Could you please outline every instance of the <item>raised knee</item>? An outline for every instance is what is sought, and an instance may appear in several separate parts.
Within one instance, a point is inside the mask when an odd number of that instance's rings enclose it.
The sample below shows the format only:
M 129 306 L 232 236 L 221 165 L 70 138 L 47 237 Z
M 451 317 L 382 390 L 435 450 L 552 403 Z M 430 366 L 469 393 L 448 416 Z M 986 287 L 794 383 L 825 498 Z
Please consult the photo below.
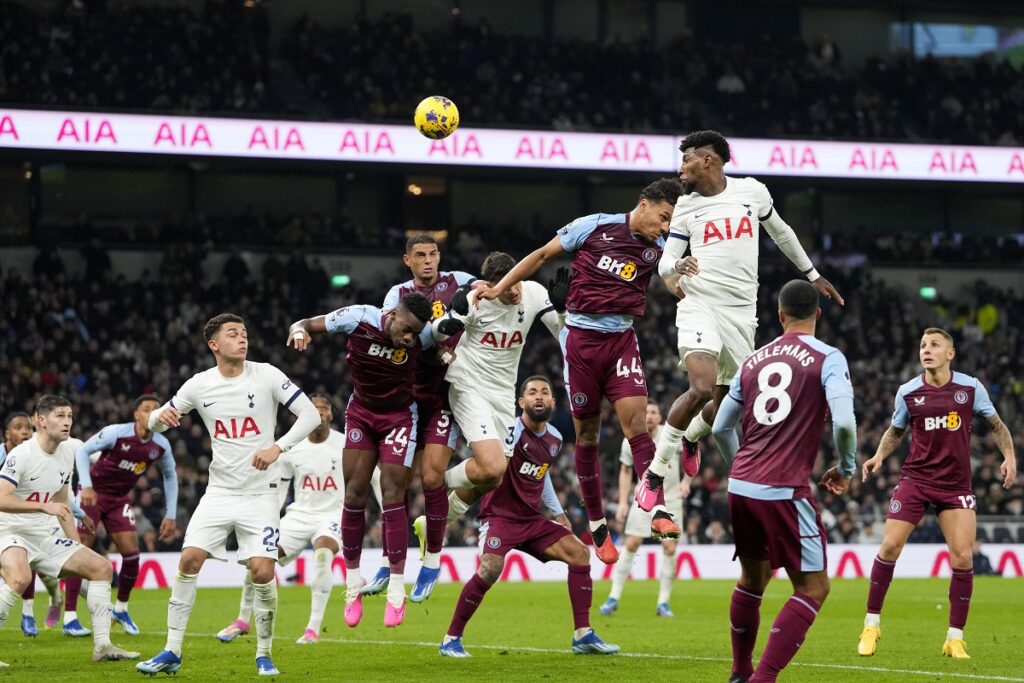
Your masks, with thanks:
M 480 470 L 485 484 L 489 484 L 495 487 L 500 484 L 502 478 L 507 468 L 507 458 L 502 457 L 500 460 L 496 460 L 489 462 L 482 463 Z
M 438 472 L 434 470 L 428 470 L 421 472 L 422 488 L 425 490 L 431 490 L 439 488 L 444 485 L 444 471 Z
M 477 573 L 482 580 L 490 586 L 497 581 L 500 576 L 503 565 L 503 560 L 497 556 L 493 555 L 484 555 Z M 494 560 L 490 560 L 487 558 L 494 558 Z
M 252 579 L 253 583 L 260 584 L 267 583 L 274 580 L 274 573 L 272 565 L 261 564 L 251 568 Z

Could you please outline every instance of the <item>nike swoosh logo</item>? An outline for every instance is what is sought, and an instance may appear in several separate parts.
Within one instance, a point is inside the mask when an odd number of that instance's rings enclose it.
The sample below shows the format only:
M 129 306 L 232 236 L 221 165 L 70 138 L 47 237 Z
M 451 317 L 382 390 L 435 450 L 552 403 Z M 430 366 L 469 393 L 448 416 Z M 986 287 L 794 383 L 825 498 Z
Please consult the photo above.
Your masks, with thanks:
M 29 481 L 35 481 L 40 478 L 38 477 L 40 476 L 35 476 L 37 477 L 30 477 Z
M 204 408 L 214 405 L 217 402 L 212 402 L 208 403 L 204 402 L 203 405 Z
M 700 213 L 694 215 L 694 218 L 697 219 L 701 218 L 702 216 L 706 215 L 707 211 Z

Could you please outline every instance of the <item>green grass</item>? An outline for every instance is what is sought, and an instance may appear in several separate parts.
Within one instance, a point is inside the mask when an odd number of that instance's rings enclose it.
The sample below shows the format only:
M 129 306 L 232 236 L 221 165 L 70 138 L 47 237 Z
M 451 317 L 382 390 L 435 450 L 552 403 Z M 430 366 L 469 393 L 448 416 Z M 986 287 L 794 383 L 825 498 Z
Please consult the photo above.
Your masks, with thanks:
M 342 587 L 335 587 L 319 646 L 295 646 L 308 615 L 308 588 L 281 588 L 274 659 L 287 681 L 454 681 L 459 678 L 525 681 L 530 680 L 727 681 L 730 663 L 728 608 L 731 581 L 679 581 L 673 596 L 674 620 L 654 617 L 656 582 L 630 582 L 618 613 L 611 617 L 600 616 L 595 607 L 607 596 L 608 582 L 596 583 L 593 625 L 604 640 L 622 645 L 623 655 L 611 657 L 574 656 L 570 653 L 571 623 L 567 592 L 563 583 L 502 584 L 491 590 L 463 638 L 472 660 L 450 660 L 439 657 L 435 648 L 446 630 L 460 586 L 442 584 L 425 606 L 409 605 L 406 623 L 395 631 L 382 627 L 383 598 L 366 599 L 363 623 L 354 631 L 342 625 Z M 829 599 L 794 663 L 783 674 L 780 680 L 825 683 L 849 681 L 1024 681 L 1024 583 L 1018 580 L 978 578 L 967 633 L 971 661 L 955 661 L 939 656 L 947 624 L 947 580 L 897 580 L 892 587 L 883 620 L 883 639 L 876 657 L 862 659 L 855 654 L 868 584 L 863 580 L 836 580 Z M 91 663 L 91 639 L 71 639 L 54 632 L 43 632 L 35 640 L 22 637 L 15 613 L 0 635 L 0 658 L 12 665 L 0 675 L 15 680 L 142 681 L 131 663 Z M 236 615 L 238 591 L 226 589 L 200 589 L 185 646 L 185 661 L 177 681 L 234 680 L 254 677 L 254 636 L 247 636 L 225 646 L 212 637 Z M 115 626 L 114 642 L 150 657 L 162 648 L 168 591 L 137 591 L 132 599 L 132 614 L 144 634 L 131 639 Z M 779 580 L 770 587 L 764 603 L 758 655 L 776 614 L 791 591 Z M 40 623 L 45 609 L 45 592 L 36 597 Z

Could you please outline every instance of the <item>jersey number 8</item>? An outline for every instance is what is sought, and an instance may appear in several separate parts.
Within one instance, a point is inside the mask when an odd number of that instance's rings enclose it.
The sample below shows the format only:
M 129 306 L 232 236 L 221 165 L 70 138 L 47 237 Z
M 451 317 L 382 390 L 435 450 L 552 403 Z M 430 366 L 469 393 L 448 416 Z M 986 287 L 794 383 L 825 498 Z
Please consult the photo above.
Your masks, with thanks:
M 792 401 L 787 391 L 793 379 L 793 372 L 791 367 L 783 362 L 773 362 L 762 368 L 757 377 L 759 392 L 753 406 L 753 414 L 758 423 L 768 426 L 775 425 L 785 420 L 789 415 L 792 409 Z M 773 398 L 776 402 L 775 406 L 769 411 L 768 407 L 769 403 Z M 774 376 L 779 376 L 779 381 L 775 384 L 771 384 Z

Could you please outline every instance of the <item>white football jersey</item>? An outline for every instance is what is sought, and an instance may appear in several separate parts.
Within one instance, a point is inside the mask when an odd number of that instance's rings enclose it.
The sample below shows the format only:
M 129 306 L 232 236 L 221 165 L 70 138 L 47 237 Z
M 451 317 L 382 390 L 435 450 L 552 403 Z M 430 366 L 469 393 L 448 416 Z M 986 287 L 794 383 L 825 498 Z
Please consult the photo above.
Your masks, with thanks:
M 342 452 L 345 447 L 345 435 L 332 429 L 324 443 L 313 444 L 308 437 L 281 456 L 279 473 L 285 488 L 289 479 L 293 482 L 295 497 L 285 514 L 333 515 L 340 519 L 344 495 L 344 482 L 342 468 Z
M 264 493 L 277 490 L 280 478 L 277 464 L 263 471 L 256 470 L 250 462 L 257 451 L 269 448 L 274 443 L 278 405 L 291 406 L 292 402 L 304 394 L 283 372 L 271 364 L 245 361 L 243 374 L 229 378 L 222 375 L 216 366 L 195 375 L 185 382 L 168 403 L 184 415 L 194 409 L 203 421 L 211 437 L 212 459 L 209 471 L 209 488 L 231 493 Z M 149 424 L 156 430 L 164 431 L 154 418 L 160 413 L 155 410 Z
M 666 468 L 666 473 L 663 485 L 667 504 L 677 503 L 682 499 L 679 491 L 680 479 L 680 464 L 679 457 L 669 459 Z M 624 438 L 621 445 L 620 456 L 620 463 L 625 466 L 633 468 L 632 450 L 629 441 Z M 664 425 L 659 425 L 651 436 L 657 444 Z
M 696 193 L 681 195 L 676 204 L 670 224 L 670 233 L 662 259 L 675 263 L 689 245 L 690 253 L 698 259 L 700 272 L 696 277 L 680 277 L 681 287 L 687 296 L 695 296 L 714 305 L 755 307 L 757 299 L 760 219 L 767 219 L 773 210 L 773 202 L 767 186 L 753 178 L 726 177 L 726 189 L 717 195 L 705 197 Z
M 0 474 L 0 478 L 15 485 L 15 496 L 21 500 L 42 503 L 48 502 L 70 483 L 74 470 L 74 457 L 76 446 L 68 440 L 61 442 L 53 454 L 45 453 L 34 435 L 8 453 Z M 0 513 L 0 531 L 34 535 L 48 535 L 52 528 L 60 524 L 56 517 L 41 512 L 31 513 Z
M 465 322 L 466 328 L 455 349 L 455 359 L 446 372 L 446 378 L 451 384 L 476 387 L 485 391 L 511 393 L 514 399 L 519 364 L 526 337 L 536 317 L 540 315 L 542 321 L 556 338 L 563 324 L 563 318 L 551 304 L 546 288 L 534 281 L 523 281 L 520 304 L 506 305 L 496 299 L 483 301 L 476 307 L 476 292 L 471 293 L 469 311 L 465 317 L 450 311 L 450 315 Z M 434 322 L 435 328 L 443 318 Z

